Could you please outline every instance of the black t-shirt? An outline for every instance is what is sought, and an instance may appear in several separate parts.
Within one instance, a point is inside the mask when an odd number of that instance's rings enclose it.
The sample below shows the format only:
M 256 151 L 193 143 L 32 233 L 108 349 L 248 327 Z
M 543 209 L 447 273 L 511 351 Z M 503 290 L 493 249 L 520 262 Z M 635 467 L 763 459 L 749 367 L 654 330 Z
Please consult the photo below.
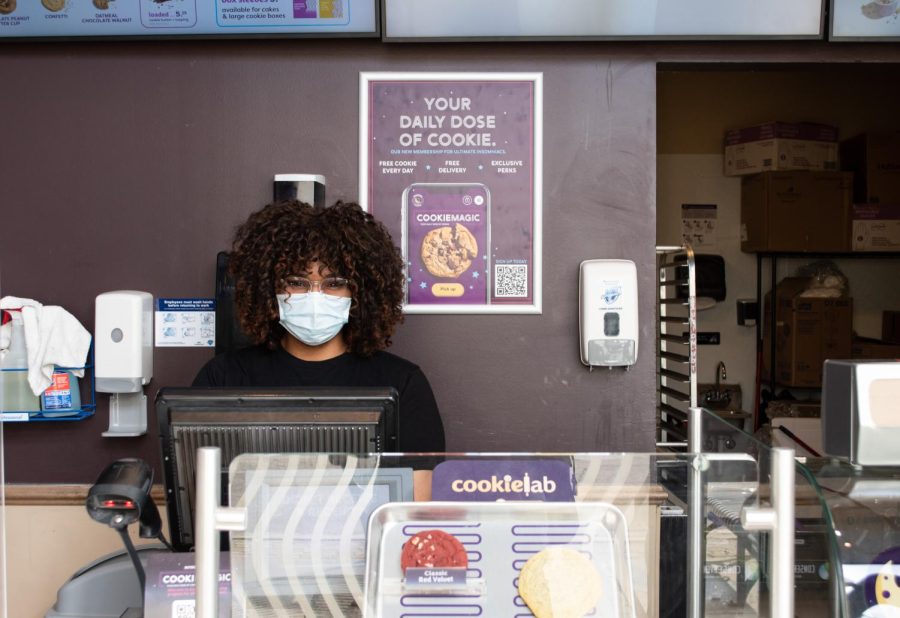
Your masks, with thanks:
M 409 452 L 445 452 L 444 430 L 433 393 L 425 375 L 418 366 L 398 356 L 385 352 L 378 352 L 371 357 L 364 358 L 349 353 L 324 361 L 306 361 L 296 358 L 282 348 L 273 351 L 262 345 L 217 355 L 203 367 L 194 380 L 193 386 L 209 387 L 348 386 L 395 387 L 400 395 L 399 408 L 400 417 L 399 450 Z

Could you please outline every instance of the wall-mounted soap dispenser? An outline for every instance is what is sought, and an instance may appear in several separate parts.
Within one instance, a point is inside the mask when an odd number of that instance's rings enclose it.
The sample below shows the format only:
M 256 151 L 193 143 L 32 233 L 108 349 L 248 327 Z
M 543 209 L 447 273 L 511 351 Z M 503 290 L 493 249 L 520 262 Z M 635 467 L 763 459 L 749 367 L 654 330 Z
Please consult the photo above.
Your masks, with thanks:
M 629 368 L 637 361 L 639 328 L 636 266 L 633 261 L 616 259 L 593 259 L 583 261 L 580 265 L 579 288 L 579 329 L 581 362 L 588 367 L 624 367 Z
M 146 292 L 125 290 L 102 293 L 95 298 L 95 345 L 96 391 L 110 393 L 110 427 L 102 435 L 108 437 L 137 436 L 145 434 L 147 430 L 147 408 L 143 387 L 149 383 L 153 373 L 153 339 L 152 324 L 153 296 Z

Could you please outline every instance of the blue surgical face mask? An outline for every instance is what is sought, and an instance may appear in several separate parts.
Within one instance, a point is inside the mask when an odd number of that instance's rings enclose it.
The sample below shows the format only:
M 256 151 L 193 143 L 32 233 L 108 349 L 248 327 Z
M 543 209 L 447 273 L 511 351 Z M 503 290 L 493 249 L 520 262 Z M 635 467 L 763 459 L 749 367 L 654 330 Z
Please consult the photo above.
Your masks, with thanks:
M 282 294 L 276 295 L 279 307 L 280 323 L 290 334 L 300 341 L 311 346 L 317 346 L 325 343 L 334 338 L 348 321 L 351 302 L 351 298 L 326 295 L 320 292 L 307 292 L 309 293 L 292 295 Z

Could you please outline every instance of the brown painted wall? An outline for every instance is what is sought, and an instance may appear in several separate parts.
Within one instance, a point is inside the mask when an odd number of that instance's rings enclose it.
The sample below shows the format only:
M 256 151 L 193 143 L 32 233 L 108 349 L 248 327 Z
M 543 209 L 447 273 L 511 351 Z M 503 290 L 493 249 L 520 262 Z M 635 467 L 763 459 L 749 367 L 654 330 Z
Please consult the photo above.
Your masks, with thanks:
M 253 41 L 61 43 L 4 46 L 0 55 L 2 139 L 0 159 L 0 293 L 63 305 L 92 330 L 94 296 L 103 291 L 140 288 L 160 297 L 212 297 L 216 251 L 226 248 L 235 225 L 269 198 L 275 172 L 316 172 L 329 178 L 329 200 L 357 198 L 357 73 L 362 70 L 542 71 L 544 75 L 544 313 L 539 316 L 409 316 L 392 350 L 421 364 L 433 385 L 447 430 L 449 449 L 461 451 L 651 450 L 654 440 L 653 268 L 655 229 L 655 60 L 624 48 L 564 45 L 398 46 L 372 41 Z M 153 405 L 148 436 L 130 439 L 100 437 L 108 425 L 108 396 L 100 394 L 97 415 L 81 422 L 6 424 L 4 436 L 7 482 L 91 482 L 106 463 L 123 456 L 141 456 L 160 468 Z M 638 365 L 632 371 L 588 371 L 580 365 L 577 343 L 577 274 L 579 261 L 599 256 L 634 259 L 640 272 L 642 338 Z M 155 349 L 154 379 L 146 391 L 151 401 L 160 385 L 186 385 L 211 352 L 185 349 Z

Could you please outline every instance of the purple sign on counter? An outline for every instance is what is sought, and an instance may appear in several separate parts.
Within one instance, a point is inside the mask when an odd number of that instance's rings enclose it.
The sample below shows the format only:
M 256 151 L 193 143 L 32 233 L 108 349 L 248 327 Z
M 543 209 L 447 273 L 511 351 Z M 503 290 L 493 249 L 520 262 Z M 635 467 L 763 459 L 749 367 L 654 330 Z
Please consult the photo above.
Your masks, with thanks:
M 459 567 L 410 567 L 406 569 L 404 585 L 408 588 L 433 589 L 449 588 L 465 586 L 466 584 L 467 569 Z
M 525 501 L 570 502 L 575 500 L 575 482 L 573 468 L 568 462 L 556 459 L 501 460 L 446 460 L 434 467 L 432 482 L 432 499 L 436 501 Z
M 168 618 L 193 616 L 195 612 L 195 554 L 191 552 L 161 552 L 149 554 L 145 565 L 146 585 L 144 600 L 144 618 Z M 225 618 L 231 615 L 231 585 L 230 552 L 221 552 L 218 582 L 218 617 Z
M 541 313 L 541 209 L 540 205 L 542 80 L 540 74 L 462 73 L 362 73 L 361 94 L 360 201 L 385 225 L 402 251 L 407 269 L 407 285 L 404 308 L 407 313 Z

